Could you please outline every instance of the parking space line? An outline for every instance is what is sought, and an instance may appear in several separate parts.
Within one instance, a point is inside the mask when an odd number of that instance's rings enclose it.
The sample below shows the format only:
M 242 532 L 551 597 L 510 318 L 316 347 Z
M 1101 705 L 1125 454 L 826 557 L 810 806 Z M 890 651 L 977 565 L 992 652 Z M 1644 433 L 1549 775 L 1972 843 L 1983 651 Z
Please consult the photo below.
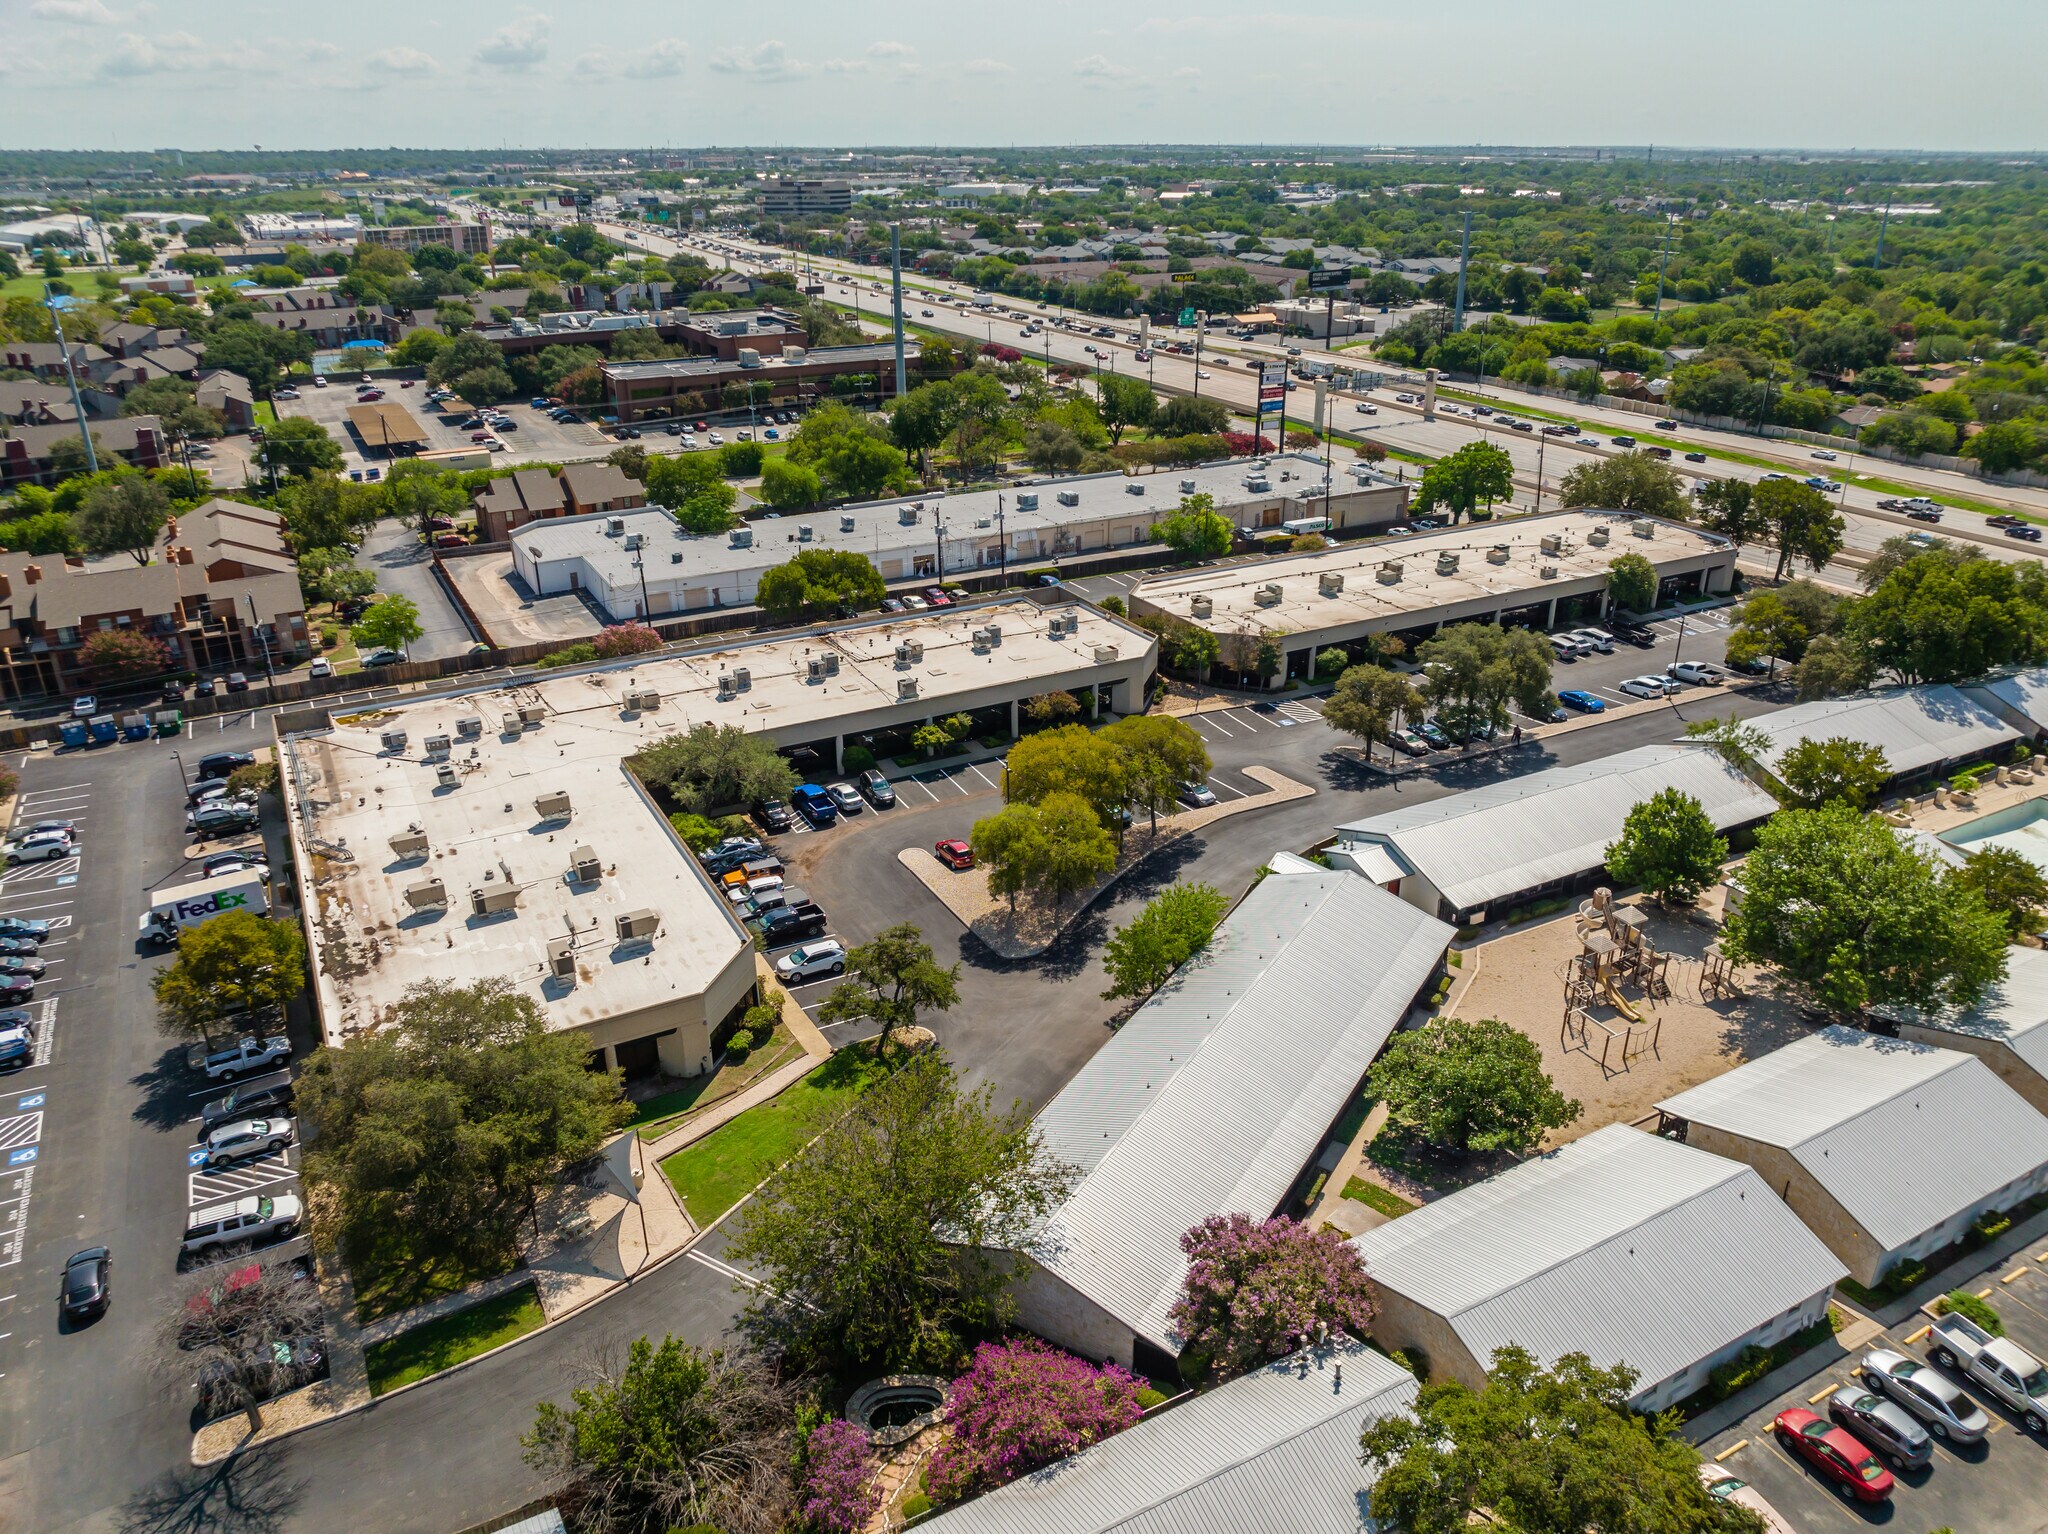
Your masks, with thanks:
M 1248 797 L 1247 793 L 1233 786 L 1219 776 L 1213 776 L 1207 780 L 1212 790 L 1219 790 L 1235 797 Z
M 1254 731 L 1264 728 L 1270 728 L 1271 724 L 1264 724 L 1252 717 L 1246 708 L 1228 711 L 1234 722 L 1243 725 L 1246 729 Z
M 1222 723 L 1223 715 L 1218 713 L 1191 716 L 1220 731 L 1227 738 L 1234 738 L 1238 732 L 1229 728 Z
M 979 765 L 969 764 L 967 770 L 972 772 L 979 777 L 991 788 L 999 789 L 1001 785 L 995 780 L 989 778 Z

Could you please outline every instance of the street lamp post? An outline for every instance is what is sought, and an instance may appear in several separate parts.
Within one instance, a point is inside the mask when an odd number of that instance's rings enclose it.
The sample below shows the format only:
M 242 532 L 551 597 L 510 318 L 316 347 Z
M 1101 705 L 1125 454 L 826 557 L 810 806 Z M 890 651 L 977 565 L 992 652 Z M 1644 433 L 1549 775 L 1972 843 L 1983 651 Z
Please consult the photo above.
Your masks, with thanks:
M 640 615 L 643 621 L 651 617 L 651 601 L 648 594 L 644 571 L 644 557 L 636 552 L 633 562 L 633 567 L 638 575 L 642 598 L 640 606 Z
M 267 683 L 274 692 L 275 678 L 267 637 L 263 631 L 254 601 L 253 595 L 245 593 L 245 599 L 248 603 L 252 625 L 261 646 Z

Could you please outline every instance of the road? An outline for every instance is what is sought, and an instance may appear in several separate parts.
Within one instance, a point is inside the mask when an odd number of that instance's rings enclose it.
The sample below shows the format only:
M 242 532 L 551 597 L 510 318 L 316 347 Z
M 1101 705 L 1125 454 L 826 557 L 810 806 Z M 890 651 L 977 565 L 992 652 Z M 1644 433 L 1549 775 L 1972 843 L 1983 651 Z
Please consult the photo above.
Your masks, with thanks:
M 478 640 L 434 574 L 431 551 L 412 529 L 388 518 L 370 529 L 356 557 L 357 566 L 376 572 L 380 594 L 406 596 L 418 606 L 423 634 L 408 649 L 412 660 L 436 660 L 466 654 Z

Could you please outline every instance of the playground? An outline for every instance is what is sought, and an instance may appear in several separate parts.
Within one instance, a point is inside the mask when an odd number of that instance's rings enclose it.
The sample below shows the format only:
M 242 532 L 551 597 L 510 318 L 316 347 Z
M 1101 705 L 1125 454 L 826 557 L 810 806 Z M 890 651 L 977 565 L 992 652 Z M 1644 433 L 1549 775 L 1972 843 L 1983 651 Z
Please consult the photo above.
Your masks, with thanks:
M 1633 1122 L 1653 1114 L 1655 1102 L 1792 1041 L 1804 1033 L 1795 1005 L 1774 993 L 1764 972 L 1734 966 L 1721 957 L 1710 928 L 1638 898 L 1618 902 L 1607 890 L 1597 890 L 1573 911 L 1500 932 L 1463 951 L 1464 983 L 1443 1010 L 1469 1019 L 1496 1017 L 1530 1037 L 1543 1052 L 1545 1067 L 1559 1088 L 1583 1104 L 1582 1117 L 1545 1143 L 1557 1145 L 1615 1121 Z

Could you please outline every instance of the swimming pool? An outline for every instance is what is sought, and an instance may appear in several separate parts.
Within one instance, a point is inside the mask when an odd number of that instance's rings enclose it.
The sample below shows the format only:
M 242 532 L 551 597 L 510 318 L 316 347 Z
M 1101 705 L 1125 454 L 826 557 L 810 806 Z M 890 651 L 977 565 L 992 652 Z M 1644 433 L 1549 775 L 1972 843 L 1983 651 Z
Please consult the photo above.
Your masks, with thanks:
M 1975 852 L 1987 846 L 2002 847 L 2017 853 L 2048 874 L 2048 801 L 2036 799 L 1986 815 L 1939 833 L 1941 840 L 1965 852 Z

